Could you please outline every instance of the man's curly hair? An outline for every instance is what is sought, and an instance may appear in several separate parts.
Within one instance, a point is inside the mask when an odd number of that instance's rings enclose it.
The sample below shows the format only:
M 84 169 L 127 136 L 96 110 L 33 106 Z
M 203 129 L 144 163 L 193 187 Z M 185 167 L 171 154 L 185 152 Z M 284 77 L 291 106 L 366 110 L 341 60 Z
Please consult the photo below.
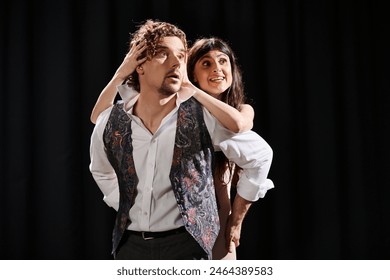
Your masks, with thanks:
M 185 33 L 181 29 L 174 25 L 166 22 L 160 22 L 162 21 L 148 19 L 143 24 L 139 26 L 138 30 L 131 35 L 131 41 L 130 39 L 129 50 L 135 44 L 137 45 L 145 40 L 147 46 L 145 51 L 140 55 L 139 59 L 140 59 L 146 56 L 149 61 L 155 56 L 158 45 L 163 38 L 173 36 L 180 38 L 183 43 L 186 51 L 187 49 L 187 42 Z M 135 70 L 128 78 L 126 81 L 127 84 L 134 89 L 139 92 L 140 88 L 138 74 Z

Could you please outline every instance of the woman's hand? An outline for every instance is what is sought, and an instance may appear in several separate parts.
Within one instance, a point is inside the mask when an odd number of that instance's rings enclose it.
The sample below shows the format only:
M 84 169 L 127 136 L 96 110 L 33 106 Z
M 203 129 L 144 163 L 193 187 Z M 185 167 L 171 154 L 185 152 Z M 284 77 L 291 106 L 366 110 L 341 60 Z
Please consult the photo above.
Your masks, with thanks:
M 139 58 L 146 49 L 146 42 L 142 42 L 138 44 L 139 45 L 134 44 L 126 55 L 122 63 L 117 70 L 116 73 L 117 76 L 124 80 L 135 71 L 137 66 L 141 65 L 142 63 L 146 61 L 147 57 L 146 56 L 140 59 Z
M 183 101 L 185 101 L 187 100 L 195 94 L 199 89 L 194 86 L 189 80 L 188 77 L 186 69 L 183 74 L 185 74 L 184 75 L 181 87 L 178 93 L 178 98 Z

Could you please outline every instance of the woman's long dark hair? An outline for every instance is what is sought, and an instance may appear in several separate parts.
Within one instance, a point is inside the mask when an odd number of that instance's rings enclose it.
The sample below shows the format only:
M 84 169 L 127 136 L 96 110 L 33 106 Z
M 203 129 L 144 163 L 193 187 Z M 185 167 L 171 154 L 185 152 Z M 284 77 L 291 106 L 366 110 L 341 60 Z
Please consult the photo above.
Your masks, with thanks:
M 189 79 L 195 86 L 199 87 L 198 83 L 194 81 L 194 71 L 196 63 L 207 53 L 213 50 L 221 51 L 229 57 L 232 70 L 232 84 L 226 91 L 221 94 L 221 101 L 226 103 L 239 110 L 241 105 L 245 103 L 246 99 L 245 100 L 244 86 L 242 78 L 242 73 L 237 61 L 236 57 L 230 46 L 226 42 L 221 39 L 216 37 L 210 38 L 202 38 L 197 40 L 192 46 L 189 52 L 187 66 L 187 70 Z M 230 169 L 230 175 L 229 182 L 231 181 L 233 176 L 232 171 L 233 166 L 222 152 L 217 152 L 215 155 L 215 177 L 224 183 L 229 183 L 224 181 L 224 175 L 226 170 Z M 238 166 L 234 171 L 238 172 Z

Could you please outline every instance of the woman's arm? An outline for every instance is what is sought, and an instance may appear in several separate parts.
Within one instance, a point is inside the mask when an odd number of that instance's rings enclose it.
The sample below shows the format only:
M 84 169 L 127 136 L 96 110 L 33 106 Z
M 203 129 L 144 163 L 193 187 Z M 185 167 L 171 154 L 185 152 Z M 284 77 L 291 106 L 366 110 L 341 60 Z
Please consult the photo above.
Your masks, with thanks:
M 247 131 L 253 128 L 254 111 L 251 105 L 247 104 L 243 104 L 239 110 L 238 110 L 224 102 L 217 99 L 203 91 L 198 89 L 193 95 L 202 105 L 206 107 L 214 117 L 216 117 L 219 122 L 228 129 L 235 133 Z
M 138 60 L 137 59 L 147 47 L 142 43 L 137 45 L 133 45 L 132 47 L 125 57 L 123 61 L 110 81 L 100 94 L 95 104 L 90 117 L 91 122 L 95 124 L 99 114 L 107 108 L 113 105 L 117 92 L 116 87 L 122 84 L 128 76 L 132 74 L 135 71 L 136 67 L 143 63 L 146 59 L 146 57 Z
M 235 133 L 242 132 L 250 130 L 253 126 L 254 112 L 253 108 L 248 104 L 242 104 L 240 110 L 238 110 L 228 104 L 217 99 L 203 91 L 195 86 L 185 77 L 183 81 L 181 90 L 179 92 L 180 98 L 184 100 L 192 96 L 198 100 L 224 127 Z

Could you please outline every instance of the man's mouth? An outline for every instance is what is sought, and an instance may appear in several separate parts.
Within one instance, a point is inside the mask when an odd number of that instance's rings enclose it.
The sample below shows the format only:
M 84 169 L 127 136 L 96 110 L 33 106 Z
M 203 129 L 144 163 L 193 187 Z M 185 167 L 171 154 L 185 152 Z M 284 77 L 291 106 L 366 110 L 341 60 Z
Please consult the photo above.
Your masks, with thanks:
M 169 74 L 168 73 L 167 78 L 171 78 L 178 79 L 180 78 L 180 75 L 177 73 L 170 73 L 172 74 Z

